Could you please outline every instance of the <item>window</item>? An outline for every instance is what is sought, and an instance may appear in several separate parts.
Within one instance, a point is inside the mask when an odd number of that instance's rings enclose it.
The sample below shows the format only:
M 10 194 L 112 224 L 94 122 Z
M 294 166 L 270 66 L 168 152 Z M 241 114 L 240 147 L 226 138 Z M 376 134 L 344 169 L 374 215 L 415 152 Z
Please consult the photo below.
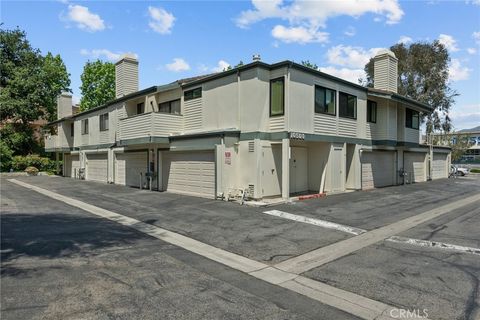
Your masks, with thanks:
M 339 95 L 339 115 L 342 117 L 356 119 L 357 115 L 356 113 L 357 105 L 357 99 L 355 96 L 340 92 Z
M 175 100 L 162 103 L 159 104 L 159 112 L 165 113 L 176 114 L 180 114 L 180 104 L 181 106 L 180 99 L 179 99 Z
M 324 113 L 334 115 L 336 114 L 336 105 L 335 100 L 336 102 L 335 94 L 336 96 L 336 91 L 319 86 L 315 86 L 315 113 Z
M 74 135 L 74 123 L 71 123 L 70 126 L 70 136 L 73 137 Z
M 270 116 L 275 116 L 284 115 L 284 77 L 280 78 L 274 79 L 270 81 Z
M 367 122 L 376 123 L 377 111 L 377 103 L 373 101 L 367 100 Z
M 198 88 L 197 88 L 190 90 L 184 92 L 184 100 L 186 101 L 202 97 L 202 88 L 200 87 Z
M 88 134 L 89 132 L 89 126 L 88 119 L 85 119 L 81 121 L 82 130 L 82 134 Z
M 406 111 L 406 124 L 405 124 L 407 128 L 417 129 L 418 131 L 419 127 L 419 112 L 407 108 Z
M 143 103 L 138 103 L 136 107 L 136 114 L 143 114 L 145 109 L 144 107 L 144 103 L 142 102 Z
M 100 115 L 100 131 L 105 131 L 109 130 L 109 114 L 107 113 Z

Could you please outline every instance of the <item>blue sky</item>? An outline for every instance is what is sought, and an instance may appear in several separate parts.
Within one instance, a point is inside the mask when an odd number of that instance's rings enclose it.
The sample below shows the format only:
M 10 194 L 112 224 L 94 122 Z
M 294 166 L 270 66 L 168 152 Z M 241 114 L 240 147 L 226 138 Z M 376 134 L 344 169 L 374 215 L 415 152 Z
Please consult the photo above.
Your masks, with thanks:
M 480 0 L 434 1 L 356 0 L 328 1 L 183 1 L 65 1 L 1 1 L 1 19 L 4 28 L 13 28 L 17 26 L 26 31 L 30 42 L 44 53 L 49 51 L 62 56 L 71 75 L 72 88 L 75 99 L 80 99 L 80 75 L 86 61 L 96 59 L 115 61 L 120 54 L 128 52 L 138 55 L 140 63 L 140 88 L 162 84 L 186 77 L 213 72 L 240 61 L 250 62 L 253 53 L 259 53 L 265 62 L 272 63 L 287 59 L 296 61 L 309 60 L 319 65 L 322 71 L 354 81 L 362 76 L 363 64 L 380 48 L 388 47 L 398 42 L 441 40 L 449 49 L 452 59 L 450 68 L 451 86 L 460 93 L 451 114 L 456 130 L 480 125 Z

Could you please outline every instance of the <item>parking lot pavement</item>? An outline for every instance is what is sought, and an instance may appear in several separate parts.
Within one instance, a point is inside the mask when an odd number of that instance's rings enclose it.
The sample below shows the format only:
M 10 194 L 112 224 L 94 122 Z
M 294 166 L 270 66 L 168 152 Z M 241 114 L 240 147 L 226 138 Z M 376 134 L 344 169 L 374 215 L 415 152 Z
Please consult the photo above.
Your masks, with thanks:
M 1 281 L 2 285 L 1 306 L 1 319 L 219 319 L 357 319 L 350 315 L 287 290 L 264 282 L 143 234 L 132 229 L 104 219 L 98 218 L 81 210 L 2 180 L 0 185 L 2 217 L 1 222 Z
M 333 230 L 323 229 L 310 225 L 264 215 L 265 208 L 254 208 L 231 203 L 173 194 L 145 191 L 121 186 L 74 180 L 67 178 L 37 177 L 25 177 L 17 179 L 85 202 L 106 209 L 176 232 L 225 250 L 262 262 L 273 264 L 326 245 L 351 237 L 353 235 Z
M 477 248 L 480 250 L 480 208 L 478 203 L 474 203 L 474 204 L 455 210 L 436 219 L 435 219 L 399 234 L 398 236 L 444 243 L 461 246 Z
M 353 254 L 305 273 L 307 277 L 395 306 L 413 311 L 426 309 L 430 319 L 460 319 L 472 320 L 480 318 L 478 295 L 479 290 L 480 262 L 479 256 L 438 250 L 388 242 L 384 242 L 361 250 Z
M 473 177 L 460 177 L 456 179 L 445 179 L 403 186 L 389 187 L 366 191 L 331 195 L 323 198 L 297 202 L 276 206 L 275 209 L 304 216 L 338 223 L 364 229 L 371 230 L 418 214 L 450 202 L 478 193 L 480 189 L 480 176 Z

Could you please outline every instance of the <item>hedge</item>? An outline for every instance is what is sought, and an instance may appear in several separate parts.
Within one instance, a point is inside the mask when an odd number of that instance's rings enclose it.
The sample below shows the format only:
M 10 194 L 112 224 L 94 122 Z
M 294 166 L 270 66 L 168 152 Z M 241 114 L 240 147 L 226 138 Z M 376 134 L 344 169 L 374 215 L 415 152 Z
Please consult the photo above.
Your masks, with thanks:
M 34 155 L 20 156 L 15 156 L 12 158 L 11 167 L 14 171 L 24 171 L 28 167 L 34 167 L 41 171 L 51 172 L 55 171 L 56 167 L 55 161 L 45 157 L 41 157 L 38 155 L 32 154 Z

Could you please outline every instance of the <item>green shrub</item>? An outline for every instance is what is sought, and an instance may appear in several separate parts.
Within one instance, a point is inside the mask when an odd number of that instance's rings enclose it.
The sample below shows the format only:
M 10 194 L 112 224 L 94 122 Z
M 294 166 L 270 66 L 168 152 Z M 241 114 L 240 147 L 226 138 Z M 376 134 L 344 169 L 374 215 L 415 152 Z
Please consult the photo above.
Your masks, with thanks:
M 480 173 L 480 169 L 478 168 L 473 168 L 469 171 L 472 173 Z
M 11 166 L 14 171 L 24 171 L 28 167 L 34 167 L 41 171 L 55 171 L 56 166 L 54 161 L 48 158 L 42 157 L 38 155 L 32 154 L 34 155 L 20 156 L 15 156 L 13 157 Z
M 0 140 L 0 171 L 7 171 L 11 168 L 12 160 L 13 151 L 5 144 L 3 140 Z
M 27 167 L 24 171 L 29 175 L 33 175 L 35 176 L 37 175 L 39 171 L 36 167 L 31 166 Z

